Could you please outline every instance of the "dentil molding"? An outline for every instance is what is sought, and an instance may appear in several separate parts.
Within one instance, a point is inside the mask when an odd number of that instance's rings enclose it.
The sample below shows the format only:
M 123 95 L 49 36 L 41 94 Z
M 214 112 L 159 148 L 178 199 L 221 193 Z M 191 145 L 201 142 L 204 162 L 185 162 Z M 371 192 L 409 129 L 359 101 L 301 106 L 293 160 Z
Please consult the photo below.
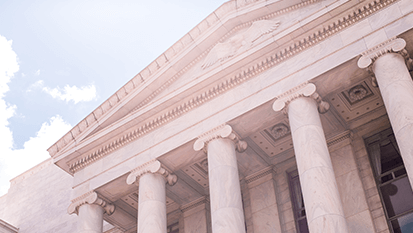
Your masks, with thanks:
M 173 185 L 177 182 L 177 176 L 168 171 L 158 160 L 152 160 L 132 170 L 130 174 L 128 176 L 126 181 L 128 185 L 134 184 L 132 183 L 138 184 L 139 180 L 140 177 L 145 174 L 149 173 L 162 175 L 167 183 L 172 186 Z
M 71 214 L 75 213 L 78 214 L 79 207 L 84 204 L 95 204 L 101 206 L 104 210 L 106 214 L 110 215 L 114 212 L 115 208 L 116 207 L 112 204 L 108 203 L 99 197 L 97 193 L 93 191 L 91 191 L 85 194 L 84 194 L 79 197 L 74 199 L 68 208 L 68 213 Z
M 316 86 L 312 83 L 311 83 L 306 82 L 278 96 L 273 104 L 273 110 L 277 112 L 282 110 L 286 115 L 288 105 L 290 102 L 300 97 L 308 97 L 312 98 L 317 102 L 318 106 L 318 112 L 323 113 L 327 112 L 330 106 L 327 102 L 323 101 L 319 94 L 316 91 Z
M 223 124 L 199 136 L 197 140 L 195 142 L 193 147 L 195 151 L 200 151 L 202 148 L 206 153 L 207 149 L 207 144 L 211 141 L 218 138 L 227 138 L 231 140 L 235 143 L 237 151 L 240 152 L 244 152 L 247 148 L 247 143 L 244 141 L 240 140 L 240 139 L 239 135 L 234 132 L 231 126 L 227 125 L 228 124 Z

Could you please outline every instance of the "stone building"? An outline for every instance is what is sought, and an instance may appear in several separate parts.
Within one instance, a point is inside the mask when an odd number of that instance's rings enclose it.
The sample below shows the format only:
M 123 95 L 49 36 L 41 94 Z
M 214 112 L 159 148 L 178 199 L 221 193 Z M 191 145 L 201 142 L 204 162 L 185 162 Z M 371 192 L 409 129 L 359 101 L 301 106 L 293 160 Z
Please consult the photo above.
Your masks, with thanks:
M 413 45 L 413 0 L 231 0 L 222 5 L 92 112 L 48 150 L 52 158 L 13 180 L 8 194 L 0 198 L 0 218 L 24 232 L 168 232 L 172 233 L 213 232 L 284 232 L 384 233 L 413 232 L 413 195 L 411 187 L 413 179 L 413 82 L 411 77 Z M 9 226 L 1 221 L 0 226 Z

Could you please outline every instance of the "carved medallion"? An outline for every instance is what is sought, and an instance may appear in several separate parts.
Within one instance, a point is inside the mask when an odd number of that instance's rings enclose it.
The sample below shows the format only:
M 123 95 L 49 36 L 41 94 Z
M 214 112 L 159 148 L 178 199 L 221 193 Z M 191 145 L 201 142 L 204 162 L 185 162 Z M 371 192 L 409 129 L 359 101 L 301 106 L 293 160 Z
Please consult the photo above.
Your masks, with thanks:
M 265 130 L 266 134 L 275 142 L 277 140 L 285 136 L 290 132 L 289 127 L 282 123 L 275 125 L 272 128 L 268 129 Z
M 349 100 L 353 102 L 361 100 L 366 97 L 366 96 L 368 92 L 365 87 L 361 85 L 356 85 L 358 86 L 355 86 L 348 91 Z
M 369 87 L 365 81 L 361 83 L 352 87 L 351 88 L 346 90 L 341 93 L 347 101 L 349 105 L 350 106 L 360 102 L 361 101 L 365 99 L 366 99 L 374 94 Z

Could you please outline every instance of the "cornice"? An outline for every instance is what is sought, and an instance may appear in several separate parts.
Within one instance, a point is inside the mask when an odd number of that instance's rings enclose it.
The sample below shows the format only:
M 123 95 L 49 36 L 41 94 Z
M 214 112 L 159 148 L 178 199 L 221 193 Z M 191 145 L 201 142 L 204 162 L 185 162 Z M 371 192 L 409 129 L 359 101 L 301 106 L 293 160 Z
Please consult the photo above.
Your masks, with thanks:
M 96 204 L 102 207 L 104 210 L 106 214 L 111 215 L 115 210 L 115 206 L 112 204 L 106 202 L 106 201 L 99 197 L 97 193 L 93 191 L 90 191 L 72 200 L 72 202 L 68 208 L 68 213 L 71 214 L 75 213 L 78 214 L 79 207 L 84 204 Z
M 208 143 L 213 140 L 219 138 L 227 138 L 231 140 L 235 143 L 237 151 L 241 152 L 245 151 L 247 147 L 247 143 L 244 141 L 240 140 L 240 139 L 239 135 L 234 132 L 231 126 L 227 125 L 228 124 L 223 124 L 199 136 L 197 140 L 195 142 L 193 147 L 195 151 L 197 151 L 204 150 L 206 153 Z
M 130 174 L 128 176 L 126 181 L 128 185 L 134 184 L 134 183 L 138 185 L 139 179 L 142 175 L 149 173 L 162 175 L 167 183 L 172 186 L 177 182 L 177 176 L 173 174 L 164 167 L 159 161 L 155 159 L 143 164 L 132 170 Z
M 327 112 L 330 106 L 327 102 L 323 101 L 322 99 L 316 91 L 316 86 L 312 83 L 305 82 L 305 83 L 293 88 L 282 94 L 276 97 L 276 99 L 274 103 L 273 104 L 273 110 L 277 112 L 282 110 L 286 115 L 287 108 L 289 103 L 294 100 L 301 97 L 310 97 L 314 99 L 317 103 L 318 107 L 318 112 L 323 113 Z
M 356 9 L 345 17 L 341 18 L 330 24 L 316 31 L 307 32 L 301 39 L 291 45 L 282 47 L 271 55 L 218 84 L 217 85 L 168 111 L 149 121 L 143 123 L 137 128 L 125 134 L 117 139 L 106 145 L 68 165 L 71 173 L 73 173 L 82 168 L 130 142 L 135 140 L 185 113 L 209 100 L 242 83 L 275 66 L 314 45 L 360 21 L 383 8 L 399 0 L 375 0 L 367 3 L 362 7 Z

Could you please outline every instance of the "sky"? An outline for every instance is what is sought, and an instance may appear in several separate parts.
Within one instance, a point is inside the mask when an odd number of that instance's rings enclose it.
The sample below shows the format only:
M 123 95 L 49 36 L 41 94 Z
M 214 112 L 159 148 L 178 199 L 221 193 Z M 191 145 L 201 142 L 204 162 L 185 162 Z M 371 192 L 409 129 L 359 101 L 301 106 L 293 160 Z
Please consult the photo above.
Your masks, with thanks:
M 11 179 L 51 157 L 46 150 L 85 117 L 121 87 L 222 4 L 225 0 L 108 0 L 0 0 L 0 197 L 7 192 Z

